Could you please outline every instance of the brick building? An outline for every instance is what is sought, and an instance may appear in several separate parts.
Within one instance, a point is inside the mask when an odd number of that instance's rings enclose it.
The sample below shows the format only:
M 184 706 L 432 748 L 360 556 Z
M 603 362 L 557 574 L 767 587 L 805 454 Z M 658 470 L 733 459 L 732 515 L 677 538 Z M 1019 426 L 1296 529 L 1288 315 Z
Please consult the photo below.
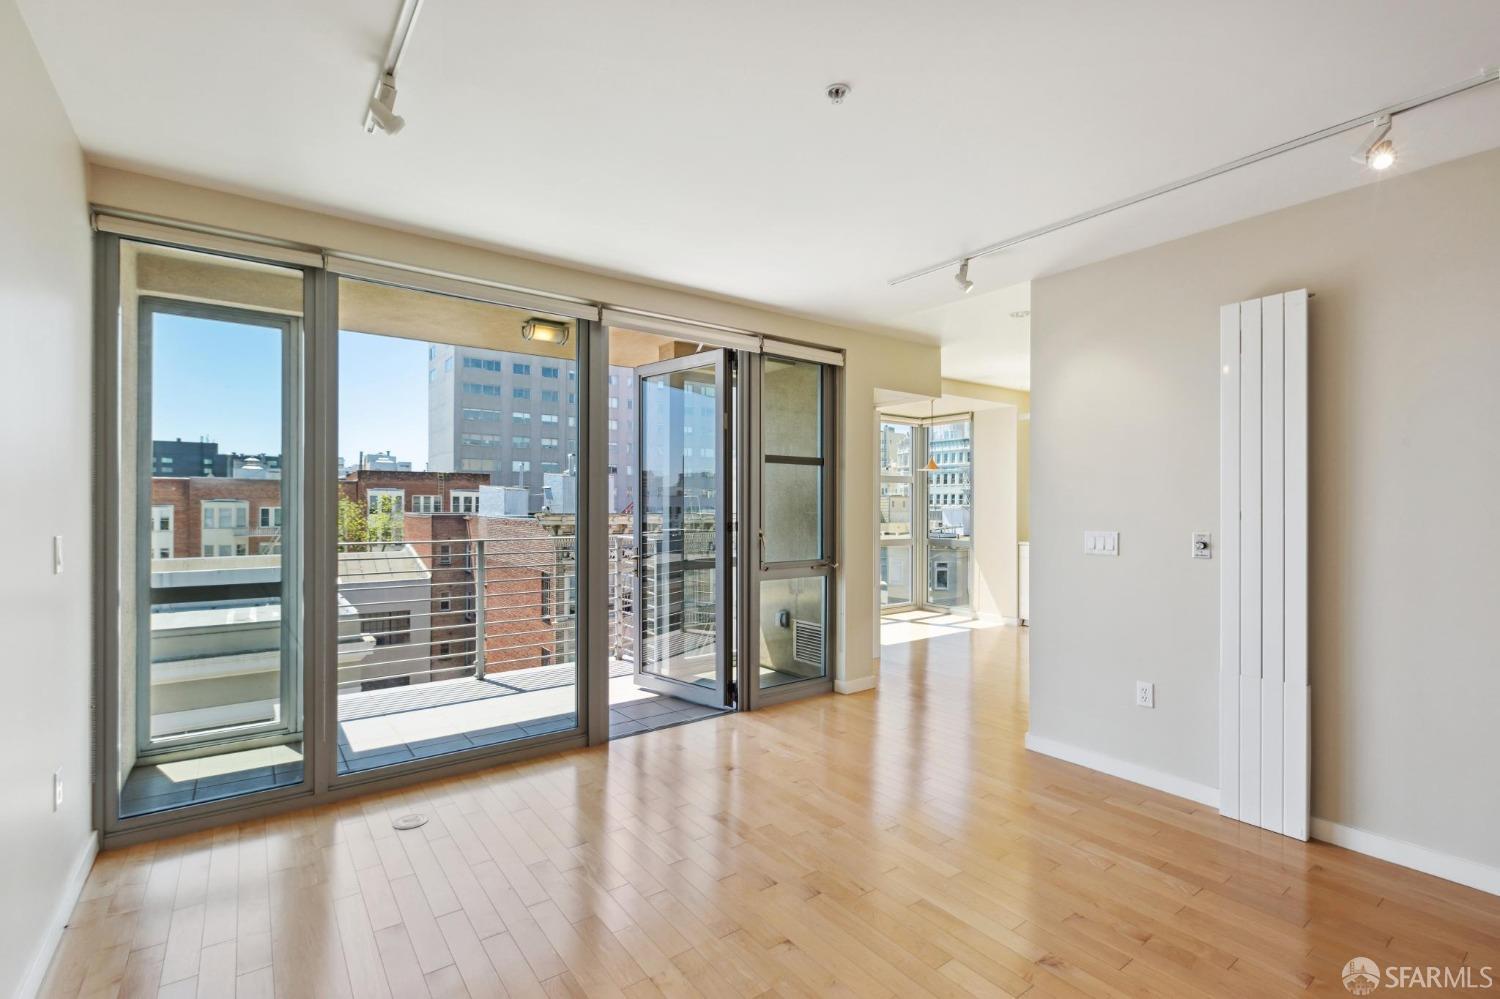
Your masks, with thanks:
M 489 484 L 489 476 L 483 473 L 398 471 L 381 469 L 355 469 L 348 472 L 339 482 L 340 495 L 357 503 L 365 510 L 372 510 L 383 496 L 393 500 L 393 507 L 404 515 L 409 513 L 420 514 L 449 513 L 462 514 L 479 512 L 479 487 Z
M 485 474 L 367 470 L 353 470 L 338 482 L 340 496 L 371 512 L 387 497 L 400 518 L 394 537 L 414 551 L 430 573 L 430 615 L 427 620 L 425 648 L 434 678 L 457 675 L 474 666 L 477 640 L 482 621 L 484 673 L 497 673 L 570 661 L 573 656 L 575 547 L 571 517 L 496 517 L 479 515 L 479 490 L 489 484 Z M 152 479 L 152 546 L 156 558 L 184 558 L 266 554 L 278 550 L 282 520 L 282 484 L 279 480 L 205 477 L 164 477 Z
M 205 477 L 159 478 L 151 479 L 151 552 L 153 558 L 221 557 L 266 554 L 278 550 L 282 523 L 282 484 L 279 480 Z
M 486 673 L 553 665 L 574 659 L 576 618 L 572 600 L 575 543 L 573 538 L 558 538 L 535 518 L 478 518 L 475 525 L 484 537 Z

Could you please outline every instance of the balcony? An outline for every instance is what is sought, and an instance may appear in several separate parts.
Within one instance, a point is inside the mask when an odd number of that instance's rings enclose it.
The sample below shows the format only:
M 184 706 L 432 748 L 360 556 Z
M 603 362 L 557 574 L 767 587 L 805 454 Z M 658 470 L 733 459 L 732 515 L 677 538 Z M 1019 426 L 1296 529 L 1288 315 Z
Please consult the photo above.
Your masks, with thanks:
M 338 698 L 338 771 L 346 773 L 569 729 L 575 726 L 576 558 L 574 537 L 550 531 L 536 520 L 455 517 L 447 519 L 480 536 L 340 544 L 338 554 L 337 653 L 332 661 Z M 154 564 L 148 723 L 152 746 L 121 792 L 129 813 L 242 793 L 252 780 L 271 786 L 300 781 L 300 726 L 286 724 L 288 688 L 300 689 L 300 682 L 283 683 L 285 633 L 281 622 L 279 557 L 270 555 L 156 560 Z M 611 682 L 620 701 L 634 697 L 630 576 L 620 571 L 619 543 L 610 562 Z M 234 740 L 253 736 L 261 744 L 240 752 Z M 268 748 L 266 734 L 279 731 L 284 737 Z M 204 745 L 197 755 L 178 746 Z

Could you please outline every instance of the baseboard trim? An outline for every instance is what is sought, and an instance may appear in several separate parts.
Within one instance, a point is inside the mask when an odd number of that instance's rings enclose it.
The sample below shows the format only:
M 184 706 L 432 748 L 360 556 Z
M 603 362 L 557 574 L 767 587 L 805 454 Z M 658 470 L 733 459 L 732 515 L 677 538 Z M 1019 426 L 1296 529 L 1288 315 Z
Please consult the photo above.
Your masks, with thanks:
M 93 830 L 77 857 L 51 915 L 43 938 L 34 954 L 18 993 L 21 999 L 34 999 L 40 992 L 52 960 L 99 851 L 99 833 Z
M 1313 816 L 1311 820 L 1311 835 L 1315 839 L 1495 895 L 1500 895 L 1500 869 L 1397 839 Z
M 841 694 L 852 694 L 874 689 L 877 685 L 877 677 L 873 675 L 867 677 L 849 680 L 836 679 L 834 683 L 834 691 Z
M 1200 803 L 1217 809 L 1219 802 L 1218 789 L 1110 756 L 1100 752 L 1064 743 L 1027 732 L 1024 741 L 1026 749 Z

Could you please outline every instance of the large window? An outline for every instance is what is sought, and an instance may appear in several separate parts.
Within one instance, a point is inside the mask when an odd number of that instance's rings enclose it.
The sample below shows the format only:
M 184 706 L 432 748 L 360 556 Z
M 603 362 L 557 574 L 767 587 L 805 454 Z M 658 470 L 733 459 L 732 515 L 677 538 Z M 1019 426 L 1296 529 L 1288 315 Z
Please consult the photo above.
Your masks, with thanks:
M 971 607 L 970 583 L 972 575 L 972 420 L 966 417 L 931 422 L 925 429 L 928 493 L 926 517 L 927 557 L 926 602 L 929 607 L 966 611 Z
M 118 501 L 112 538 L 119 625 L 111 646 L 112 673 L 107 682 L 107 813 L 113 821 L 290 787 L 303 782 L 301 632 L 302 595 L 295 546 L 283 545 L 283 536 L 297 529 L 301 497 L 297 453 L 301 435 L 302 272 L 125 240 L 118 244 L 118 329 L 102 359 L 108 391 L 104 401 L 119 429 L 108 454 Z
M 556 595 L 576 589 L 577 472 L 541 471 L 530 459 L 533 441 L 527 430 L 540 414 L 531 382 L 550 369 L 574 369 L 578 338 L 571 324 L 564 344 L 533 343 L 520 336 L 530 312 L 346 279 L 339 283 L 337 438 L 340 453 L 394 452 L 409 471 L 354 470 L 339 480 L 338 601 L 341 617 L 336 684 L 336 780 L 579 729 L 576 613 L 558 613 Z M 477 411 L 471 400 L 477 395 L 509 399 L 512 433 L 474 429 Z M 577 431 L 551 442 L 577 468 Z
M 914 476 L 913 456 L 915 449 L 917 427 L 911 423 L 882 420 L 878 427 L 879 465 L 879 578 L 881 607 L 887 609 L 906 607 L 914 603 L 913 576 L 915 543 L 913 534 L 914 504 L 919 494 Z
M 606 329 L 597 306 L 217 235 L 212 238 L 129 222 L 138 239 L 100 233 L 99 442 L 101 707 L 101 799 L 106 839 L 214 815 L 241 817 L 296 797 L 603 738 L 617 687 L 638 715 L 671 709 L 674 719 L 831 686 L 835 516 L 834 367 L 757 351 L 754 337 L 714 347 L 648 331 Z M 644 681 L 678 676 L 660 664 L 712 670 L 706 694 L 694 678 L 662 693 Z M 622 356 L 605 388 L 605 349 Z M 153 241 L 209 242 L 213 253 Z M 582 570 L 603 587 L 580 586 Z
M 969 613 L 972 607 L 972 419 L 963 416 L 926 419 L 881 418 L 878 429 L 879 491 L 879 571 L 882 610 L 893 611 L 912 607 Z

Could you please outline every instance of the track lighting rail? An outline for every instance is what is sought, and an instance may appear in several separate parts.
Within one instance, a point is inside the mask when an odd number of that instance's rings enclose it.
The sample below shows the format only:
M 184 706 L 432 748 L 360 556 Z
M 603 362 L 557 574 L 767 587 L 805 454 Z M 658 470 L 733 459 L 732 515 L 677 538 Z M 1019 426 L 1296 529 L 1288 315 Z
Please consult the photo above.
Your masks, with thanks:
M 1390 105 L 1244 156 L 1197 173 L 1007 238 L 890 279 L 888 285 L 893 286 L 963 265 L 971 261 L 1144 202 L 1253 164 L 1377 122 L 1382 116 L 1391 117 L 1500 80 L 1500 69 L 1489 69 L 1478 75 L 1439 90 L 1405 101 Z

